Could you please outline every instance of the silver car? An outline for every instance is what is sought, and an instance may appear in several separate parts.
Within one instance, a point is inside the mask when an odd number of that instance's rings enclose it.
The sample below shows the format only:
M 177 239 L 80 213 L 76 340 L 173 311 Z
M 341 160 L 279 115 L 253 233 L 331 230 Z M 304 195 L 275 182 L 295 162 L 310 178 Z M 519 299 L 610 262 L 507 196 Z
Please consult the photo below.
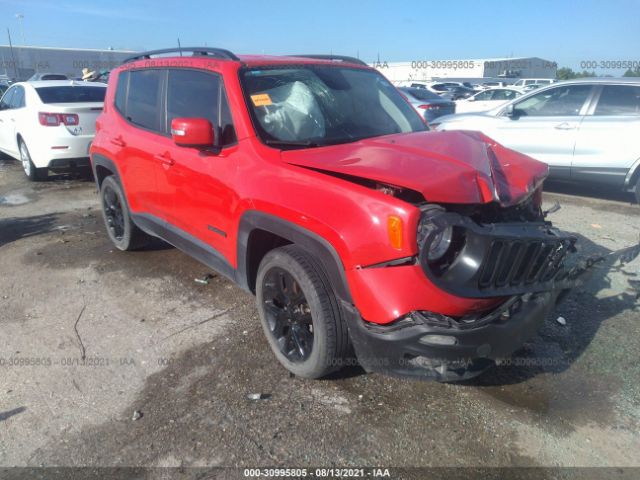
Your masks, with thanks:
M 546 163 L 550 166 L 550 176 L 578 182 L 595 182 L 634 192 L 640 204 L 640 79 L 615 78 L 597 79 L 590 78 L 556 83 L 533 91 L 492 110 L 479 114 L 465 114 L 442 116 L 430 125 L 438 130 L 478 130 L 502 144 Z

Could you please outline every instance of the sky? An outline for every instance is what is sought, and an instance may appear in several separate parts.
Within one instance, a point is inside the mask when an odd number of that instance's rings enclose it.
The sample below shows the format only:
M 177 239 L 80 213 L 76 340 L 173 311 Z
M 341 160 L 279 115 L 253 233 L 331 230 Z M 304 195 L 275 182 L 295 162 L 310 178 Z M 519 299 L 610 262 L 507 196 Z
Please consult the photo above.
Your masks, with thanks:
M 215 46 L 229 49 L 237 53 L 330 53 L 358 56 L 366 61 L 402 61 L 537 56 L 580 71 L 583 61 L 640 61 L 640 0 L 518 0 L 392 1 L 328 0 L 235 0 L 231 1 L 209 0 L 152 1 L 148 0 L 56 0 L 0 0 L 1 21 L 0 44 L 7 44 L 6 28 L 10 29 L 13 43 L 41 46 L 147 50 L 175 46 L 179 37 L 183 46 Z M 595 69 L 600 74 L 618 74 L 618 70 Z

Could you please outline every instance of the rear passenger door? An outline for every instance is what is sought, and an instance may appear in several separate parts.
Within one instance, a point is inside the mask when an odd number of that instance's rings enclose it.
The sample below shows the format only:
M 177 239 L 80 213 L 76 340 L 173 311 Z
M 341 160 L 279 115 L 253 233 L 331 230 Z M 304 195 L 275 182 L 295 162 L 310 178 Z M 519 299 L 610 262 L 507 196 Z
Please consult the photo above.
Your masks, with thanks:
M 211 247 L 228 259 L 235 258 L 235 242 L 228 238 L 231 227 L 231 216 L 238 203 L 238 196 L 235 189 L 237 165 L 237 148 L 235 132 L 221 75 L 210 71 L 178 68 L 168 70 L 166 104 L 166 131 L 170 132 L 171 121 L 175 118 L 205 118 L 211 122 L 220 151 L 216 154 L 195 148 L 180 146 L 171 141 L 167 148 L 157 153 L 166 158 L 169 165 L 162 169 L 159 180 L 160 190 L 165 189 L 172 192 L 173 209 L 171 219 L 173 226 Z
M 599 87 L 592 106 L 582 122 L 577 138 L 571 173 L 572 179 L 610 184 L 622 189 L 627 174 L 632 165 L 640 158 L 640 85 L 604 85 Z
M 116 93 L 115 106 L 120 114 L 120 118 L 110 142 L 116 157 L 125 191 L 133 213 L 148 216 L 157 223 L 166 213 L 168 200 L 161 195 L 157 188 L 158 171 L 162 167 L 154 155 L 168 142 L 163 127 L 163 70 L 159 69 L 128 70 L 119 74 Z

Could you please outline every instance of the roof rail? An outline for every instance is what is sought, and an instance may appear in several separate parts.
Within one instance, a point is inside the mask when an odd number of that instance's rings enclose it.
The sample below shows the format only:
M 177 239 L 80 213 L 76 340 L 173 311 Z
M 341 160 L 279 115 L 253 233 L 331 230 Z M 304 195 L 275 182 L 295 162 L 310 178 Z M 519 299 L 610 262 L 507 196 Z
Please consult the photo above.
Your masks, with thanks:
M 219 59 L 239 61 L 240 59 L 235 55 L 231 51 L 219 48 L 199 47 L 183 47 L 181 48 L 174 48 L 146 51 L 125 59 L 123 63 L 126 63 L 143 59 L 149 59 L 153 56 L 172 53 L 178 54 L 181 56 L 185 53 L 190 53 L 194 56 L 211 56 Z
M 304 54 L 300 55 L 289 55 L 287 56 L 297 57 L 317 59 L 329 60 L 338 61 L 357 64 L 359 65 L 368 66 L 367 63 L 357 58 L 348 56 L 327 54 Z

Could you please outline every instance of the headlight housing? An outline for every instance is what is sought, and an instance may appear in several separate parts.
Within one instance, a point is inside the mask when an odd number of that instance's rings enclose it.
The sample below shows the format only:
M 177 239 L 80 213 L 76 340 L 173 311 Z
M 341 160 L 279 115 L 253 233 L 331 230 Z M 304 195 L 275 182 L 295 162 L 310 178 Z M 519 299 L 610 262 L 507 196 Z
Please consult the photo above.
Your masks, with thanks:
M 464 243 L 464 235 L 461 229 L 453 225 L 449 225 L 443 222 L 437 220 L 446 214 L 446 210 L 438 205 L 428 205 L 422 209 L 422 214 L 418 229 L 418 235 L 417 240 L 420 253 L 420 260 L 423 265 L 429 265 L 434 272 L 442 272 L 454 260 L 461 247 Z
M 451 246 L 453 235 L 453 226 L 449 226 L 433 235 L 427 247 L 428 249 L 426 254 L 428 262 L 436 262 L 445 256 Z

